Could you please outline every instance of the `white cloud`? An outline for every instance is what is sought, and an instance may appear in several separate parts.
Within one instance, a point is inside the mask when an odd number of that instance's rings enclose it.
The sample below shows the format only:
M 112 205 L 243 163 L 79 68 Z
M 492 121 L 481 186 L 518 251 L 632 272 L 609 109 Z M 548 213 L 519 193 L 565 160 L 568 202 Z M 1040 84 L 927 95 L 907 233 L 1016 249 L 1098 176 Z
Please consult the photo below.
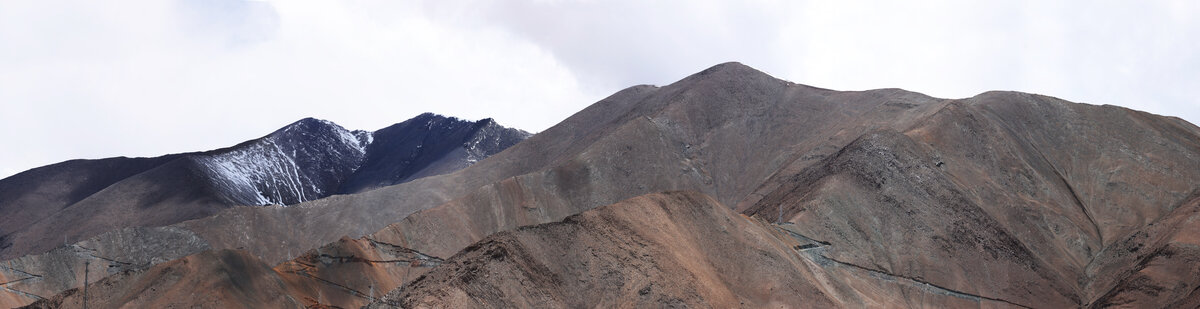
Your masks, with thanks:
M 1035 1 L 990 3 L 951 1 L 908 2 L 888 4 L 840 1 L 836 2 L 815 2 L 805 10 L 803 22 L 789 25 L 791 37 L 802 45 L 796 53 L 804 55 L 801 62 L 791 64 L 787 74 L 804 82 L 837 89 L 862 89 L 898 87 L 943 97 L 965 97 L 993 89 L 1016 90 L 1057 96 L 1065 99 L 1096 104 L 1112 104 L 1169 115 L 1181 116 L 1194 122 L 1200 120 L 1200 101 L 1192 99 L 1200 95 L 1200 71 L 1200 32 L 1194 17 L 1197 7 L 1189 3 L 1158 1 L 1122 2 L 1101 1 L 1073 2 Z
M 1195 1 L 1022 1 L 912 1 L 900 3 L 869 1 L 537 1 L 300 1 L 190 0 L 158 1 L 142 0 L 116 4 L 81 1 L 0 1 L 0 145 L 0 177 L 29 168 L 73 158 L 94 158 L 122 155 L 145 156 L 226 146 L 261 135 L 301 117 L 315 116 L 358 129 L 376 129 L 427 111 L 474 119 L 492 117 L 503 123 L 538 132 L 608 94 L 636 83 L 666 84 L 716 63 L 736 60 L 797 83 L 844 90 L 898 87 L 942 97 L 964 97 L 992 89 L 1021 90 L 1097 104 L 1115 104 L 1200 122 L 1200 35 Z
M 572 74 L 539 46 L 514 38 L 508 32 L 481 28 L 460 28 L 413 13 L 401 16 L 373 14 L 372 9 L 327 2 L 280 1 L 272 3 L 231 1 L 123 2 L 119 9 L 101 3 L 83 1 L 68 3 L 28 4 L 7 2 L 0 5 L 0 43 L 0 68 L 0 102 L 4 102 L 0 125 L 7 151 L 0 153 L 0 167 L 25 169 L 73 158 L 96 158 L 122 155 L 146 156 L 223 147 L 264 134 L 307 115 L 331 120 L 351 128 L 374 130 L 428 111 L 472 119 L 495 117 L 502 123 L 532 130 L 543 129 L 599 98 L 582 93 Z

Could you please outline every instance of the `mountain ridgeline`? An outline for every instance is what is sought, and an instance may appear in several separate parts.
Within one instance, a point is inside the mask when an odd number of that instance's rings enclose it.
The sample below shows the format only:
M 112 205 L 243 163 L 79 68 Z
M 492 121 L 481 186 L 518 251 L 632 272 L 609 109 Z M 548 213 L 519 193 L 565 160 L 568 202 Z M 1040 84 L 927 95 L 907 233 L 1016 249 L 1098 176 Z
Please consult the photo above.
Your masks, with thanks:
M 900 89 L 838 91 L 786 82 L 739 63 L 723 63 L 664 86 L 639 85 L 618 91 L 533 137 L 486 122 L 467 123 L 426 115 L 372 133 L 348 131 L 324 122 L 307 121 L 229 149 L 156 158 L 64 162 L 13 176 L 39 181 L 0 181 L 0 205 L 10 245 L 0 270 L 0 304 L 34 308 L 127 307 L 282 308 L 742 307 L 895 308 L 1197 308 L 1200 300 L 1200 128 L 1180 119 L 1111 106 L 1082 104 L 1042 95 L 997 90 L 962 99 L 942 99 Z M 64 243 L 41 223 L 47 220 L 94 227 Z M 227 204 L 274 204 L 295 206 L 231 207 Z M 88 215 L 61 222 L 63 213 Z M 191 220 L 149 220 L 161 216 Z
M 505 149 L 528 137 L 529 133 L 499 126 L 491 118 L 473 122 L 427 113 L 411 119 L 373 132 L 349 131 L 331 122 L 306 118 L 281 129 L 265 137 L 230 148 L 195 156 L 195 160 L 220 193 L 222 200 L 232 205 L 289 205 L 337 194 L 348 194 L 406 182 L 413 179 L 455 171 Z
M 211 215 L 223 209 L 236 206 L 289 205 L 339 194 L 349 194 L 401 183 L 422 177 L 453 172 L 512 146 L 531 135 L 523 131 L 500 126 L 492 119 L 469 121 L 426 113 L 406 121 L 373 132 L 348 130 L 332 122 L 310 118 L 299 120 L 263 137 L 219 150 L 171 155 L 155 158 L 114 158 L 95 160 L 74 160 L 38 168 L 0 180 L 0 238 L 0 257 L 8 258 L 43 251 L 64 243 L 70 243 L 114 228 L 138 226 L 161 226 Z M 47 235 L 66 237 L 56 241 Z

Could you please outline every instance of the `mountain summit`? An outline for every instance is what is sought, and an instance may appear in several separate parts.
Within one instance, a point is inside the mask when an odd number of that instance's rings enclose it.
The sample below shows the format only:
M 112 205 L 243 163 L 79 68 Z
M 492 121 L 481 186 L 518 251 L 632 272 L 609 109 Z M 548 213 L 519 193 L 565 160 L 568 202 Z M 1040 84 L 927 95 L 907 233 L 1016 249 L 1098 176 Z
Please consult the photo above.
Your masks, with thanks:
M 281 205 L 294 204 L 334 194 L 347 177 L 359 168 L 372 141 L 368 132 L 360 131 L 351 132 L 329 121 L 307 118 L 284 127 L 264 137 L 226 149 L 190 156 L 197 167 L 212 183 L 221 199 L 231 205 Z
M 372 143 L 366 147 L 366 154 L 361 165 L 340 187 L 340 193 L 355 193 L 374 188 L 402 183 L 413 179 L 456 171 L 501 151 L 529 137 L 529 133 L 500 126 L 491 118 L 471 122 L 429 113 L 425 113 L 411 119 L 371 133 Z

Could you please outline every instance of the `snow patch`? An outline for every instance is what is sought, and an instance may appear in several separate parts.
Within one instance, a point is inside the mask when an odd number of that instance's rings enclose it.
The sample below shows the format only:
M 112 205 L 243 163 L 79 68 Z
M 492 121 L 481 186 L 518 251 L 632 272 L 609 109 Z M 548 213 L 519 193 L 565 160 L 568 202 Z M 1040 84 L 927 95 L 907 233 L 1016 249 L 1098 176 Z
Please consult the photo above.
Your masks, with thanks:
M 323 197 L 332 192 L 344 177 L 357 169 L 366 152 L 366 147 L 371 140 L 361 138 L 355 134 L 331 122 L 319 120 L 324 125 L 303 127 L 297 124 L 238 148 L 219 153 L 198 155 L 194 160 L 206 169 L 208 175 L 233 203 L 261 205 L 282 205 L 299 203 Z

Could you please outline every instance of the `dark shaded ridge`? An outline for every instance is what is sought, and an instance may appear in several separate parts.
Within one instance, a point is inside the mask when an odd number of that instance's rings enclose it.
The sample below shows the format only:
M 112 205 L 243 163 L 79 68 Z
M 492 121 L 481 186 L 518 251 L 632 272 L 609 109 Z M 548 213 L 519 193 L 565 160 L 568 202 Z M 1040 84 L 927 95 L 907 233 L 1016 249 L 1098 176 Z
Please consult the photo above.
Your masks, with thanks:
M 513 145 L 527 137 L 520 134 L 519 130 L 508 129 L 500 127 L 490 118 L 473 122 L 429 113 L 425 113 L 411 119 L 379 130 L 372 133 L 374 141 L 366 149 L 367 154 L 361 166 L 341 186 L 338 192 L 344 194 L 354 193 L 375 188 L 397 184 L 411 180 L 425 169 L 430 168 L 460 148 L 467 147 L 472 138 L 479 138 L 482 130 L 492 126 L 502 129 L 492 137 L 501 140 L 481 153 L 489 156 Z
M 0 180 L 0 244 L 0 258 L 5 259 L 48 251 L 55 246 L 75 242 L 114 228 L 141 226 L 160 226 L 209 216 L 229 207 L 274 204 L 291 205 L 340 193 L 342 188 L 358 191 L 396 184 L 422 177 L 452 172 L 505 149 L 529 137 L 525 132 L 500 126 L 491 119 L 468 121 L 427 113 L 372 134 L 364 131 L 349 131 L 331 122 L 312 118 L 301 119 L 264 136 L 229 147 L 207 151 L 176 154 L 153 158 L 112 158 L 96 160 L 73 160 L 37 168 Z M 116 213 L 134 214 L 114 217 Z
M 169 155 L 155 158 L 128 158 L 122 157 L 92 160 L 72 160 L 32 169 L 0 180 L 0 213 L 5 214 L 0 220 L 0 235 L 5 235 L 33 223 L 42 216 L 80 201 L 113 184 L 132 176 L 149 170 L 178 158 L 182 155 Z M 39 189 L 55 189 L 41 187 L 53 185 L 58 182 L 66 186 L 64 194 L 58 197 L 32 194 Z M 6 237 L 0 237 L 0 250 L 11 245 Z M 26 204 L 36 204 L 36 208 L 32 209 Z

